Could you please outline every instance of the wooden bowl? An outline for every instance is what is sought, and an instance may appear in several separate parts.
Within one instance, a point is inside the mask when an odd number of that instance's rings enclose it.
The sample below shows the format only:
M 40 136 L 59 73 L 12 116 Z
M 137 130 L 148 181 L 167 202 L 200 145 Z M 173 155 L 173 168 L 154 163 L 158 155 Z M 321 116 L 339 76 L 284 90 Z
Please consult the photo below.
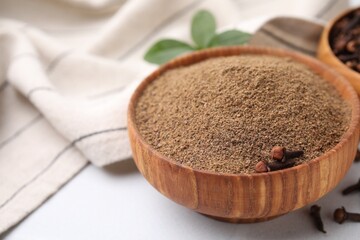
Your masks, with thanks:
M 345 16 L 354 11 L 360 8 L 354 8 L 345 11 L 329 22 L 325 27 L 320 38 L 320 40 L 317 52 L 317 58 L 323 62 L 329 65 L 339 72 L 345 76 L 347 80 L 351 83 L 360 96 L 360 74 L 348 67 L 341 61 L 337 57 L 333 52 L 330 46 L 329 37 L 331 31 L 335 23 Z
M 219 220 L 231 222 L 254 222 L 267 220 L 299 208 L 315 201 L 333 189 L 344 176 L 352 164 L 356 151 L 359 138 L 359 102 L 356 93 L 349 83 L 340 75 L 315 59 L 294 52 L 256 47 L 227 47 L 221 48 L 204 50 L 180 57 L 162 66 L 145 79 L 135 91 L 130 102 L 128 112 L 128 129 L 134 160 L 139 170 L 149 182 L 161 193 L 172 200 L 186 207 Z M 251 54 L 270 55 L 282 57 L 289 57 L 306 65 L 334 85 L 344 99 L 351 105 L 352 114 L 349 128 L 335 147 L 321 156 L 306 163 L 288 169 L 266 173 L 242 174 L 226 174 L 194 169 L 181 165 L 153 149 L 144 139 L 139 132 L 135 119 L 135 109 L 138 99 L 148 85 L 167 70 L 189 65 L 211 58 L 222 56 L 242 55 L 243 54 Z

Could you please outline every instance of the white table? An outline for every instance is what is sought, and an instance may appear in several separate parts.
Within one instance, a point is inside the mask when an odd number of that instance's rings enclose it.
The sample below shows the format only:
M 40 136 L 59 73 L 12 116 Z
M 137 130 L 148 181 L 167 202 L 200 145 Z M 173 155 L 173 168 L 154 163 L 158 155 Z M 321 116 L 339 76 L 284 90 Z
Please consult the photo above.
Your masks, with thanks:
M 64 187 L 4 238 L 10 240 L 25 240 L 74 239 L 78 240 L 121 239 L 204 239 L 208 240 L 217 239 L 302 239 L 360 239 L 360 223 L 347 223 L 340 225 L 331 220 L 334 209 L 343 205 L 351 211 L 360 212 L 360 192 L 344 197 L 340 192 L 343 188 L 357 181 L 360 176 L 360 163 L 355 163 L 345 178 L 335 190 L 317 202 L 322 208 L 322 215 L 327 233 L 326 235 L 316 230 L 309 215 L 309 206 L 268 222 L 253 224 L 234 224 L 219 222 L 196 213 L 181 206 L 167 199 L 150 186 L 137 170 L 131 159 L 112 166 L 104 170 L 90 165 Z

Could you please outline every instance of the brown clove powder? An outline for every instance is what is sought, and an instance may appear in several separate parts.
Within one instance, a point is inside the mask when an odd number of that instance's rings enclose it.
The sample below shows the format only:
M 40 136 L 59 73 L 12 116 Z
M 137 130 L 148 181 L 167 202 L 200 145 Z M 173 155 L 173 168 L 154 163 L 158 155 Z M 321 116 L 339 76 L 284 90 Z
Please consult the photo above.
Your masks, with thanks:
M 240 56 L 214 58 L 189 66 L 168 71 L 159 77 L 146 88 L 136 106 L 136 122 L 143 138 L 159 152 L 179 163 L 198 169 L 224 173 L 253 173 L 257 161 L 269 158 L 271 148 L 276 145 L 283 146 L 289 149 L 303 149 L 305 154 L 296 160 L 297 165 L 317 157 L 336 145 L 348 127 L 351 115 L 351 110 L 347 103 L 343 101 L 333 86 L 302 64 L 287 58 L 265 56 L 246 55 Z

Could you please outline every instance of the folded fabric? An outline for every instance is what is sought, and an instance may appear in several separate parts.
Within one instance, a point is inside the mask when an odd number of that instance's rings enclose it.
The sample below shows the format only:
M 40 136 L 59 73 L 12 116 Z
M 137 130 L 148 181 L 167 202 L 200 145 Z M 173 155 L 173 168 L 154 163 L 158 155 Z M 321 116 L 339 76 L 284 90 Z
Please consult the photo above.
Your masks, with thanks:
M 267 1 L 263 0 L 248 1 L 244 0 L 230 1 L 200 0 L 171 1 L 163 0 L 106 1 L 88 0 L 65 0 L 61 2 L 41 0 L 27 9 L 30 1 L 22 0 L 22 4 L 8 2 L 0 3 L 0 13 L 5 18 L 0 21 L 0 200 L 0 234 L 20 221 L 40 205 L 85 166 L 89 161 L 98 166 L 102 166 L 131 157 L 126 125 L 126 114 L 129 97 L 140 80 L 157 66 L 146 63 L 142 57 L 147 48 L 160 37 L 177 38 L 189 41 L 189 25 L 192 16 L 198 9 L 207 9 L 214 13 L 220 27 L 228 26 L 245 19 L 253 19 L 257 16 L 265 15 L 272 16 L 283 14 L 306 17 L 328 18 L 346 6 L 346 1 L 301 1 L 291 2 L 284 0 Z M 296 50 L 306 49 L 305 53 L 314 53 L 316 46 L 316 38 L 321 30 L 321 26 L 308 22 L 308 27 L 298 28 L 297 22 L 277 19 L 255 34 L 252 43 L 284 47 Z M 297 27 L 297 32 L 288 31 L 289 24 Z M 309 37 L 304 37 L 310 31 Z

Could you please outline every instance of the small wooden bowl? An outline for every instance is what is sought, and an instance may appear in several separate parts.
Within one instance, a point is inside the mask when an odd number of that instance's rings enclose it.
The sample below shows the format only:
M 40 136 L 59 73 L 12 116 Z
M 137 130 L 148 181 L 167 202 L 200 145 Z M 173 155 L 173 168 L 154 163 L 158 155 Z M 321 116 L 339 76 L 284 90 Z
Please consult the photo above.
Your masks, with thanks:
M 336 70 L 345 76 L 347 80 L 351 83 L 360 96 L 360 74 L 348 67 L 341 61 L 337 57 L 333 52 L 330 45 L 329 39 L 331 30 L 336 22 L 337 22 L 345 16 L 359 9 L 360 8 L 354 8 L 345 11 L 329 22 L 325 27 L 320 38 L 317 54 L 317 58 L 323 62 L 331 66 Z
M 268 220 L 304 206 L 315 201 L 334 188 L 344 176 L 352 164 L 356 151 L 359 138 L 359 102 L 356 93 L 349 83 L 340 75 L 315 59 L 294 52 L 256 47 L 227 47 L 200 51 L 176 59 L 162 66 L 145 79 L 136 90 L 131 99 L 128 111 L 128 129 L 134 160 L 139 170 L 144 176 L 158 191 L 179 204 L 219 220 L 231 222 L 255 222 Z M 349 128 L 335 147 L 321 156 L 306 163 L 292 168 L 267 173 L 241 174 L 226 174 L 194 169 L 181 165 L 153 149 L 140 134 L 135 122 L 135 108 L 138 100 L 147 86 L 159 76 L 170 69 L 193 64 L 209 58 L 224 56 L 242 55 L 249 54 L 270 55 L 282 57 L 289 57 L 304 64 L 335 86 L 341 95 L 350 105 L 352 109 L 352 114 Z

